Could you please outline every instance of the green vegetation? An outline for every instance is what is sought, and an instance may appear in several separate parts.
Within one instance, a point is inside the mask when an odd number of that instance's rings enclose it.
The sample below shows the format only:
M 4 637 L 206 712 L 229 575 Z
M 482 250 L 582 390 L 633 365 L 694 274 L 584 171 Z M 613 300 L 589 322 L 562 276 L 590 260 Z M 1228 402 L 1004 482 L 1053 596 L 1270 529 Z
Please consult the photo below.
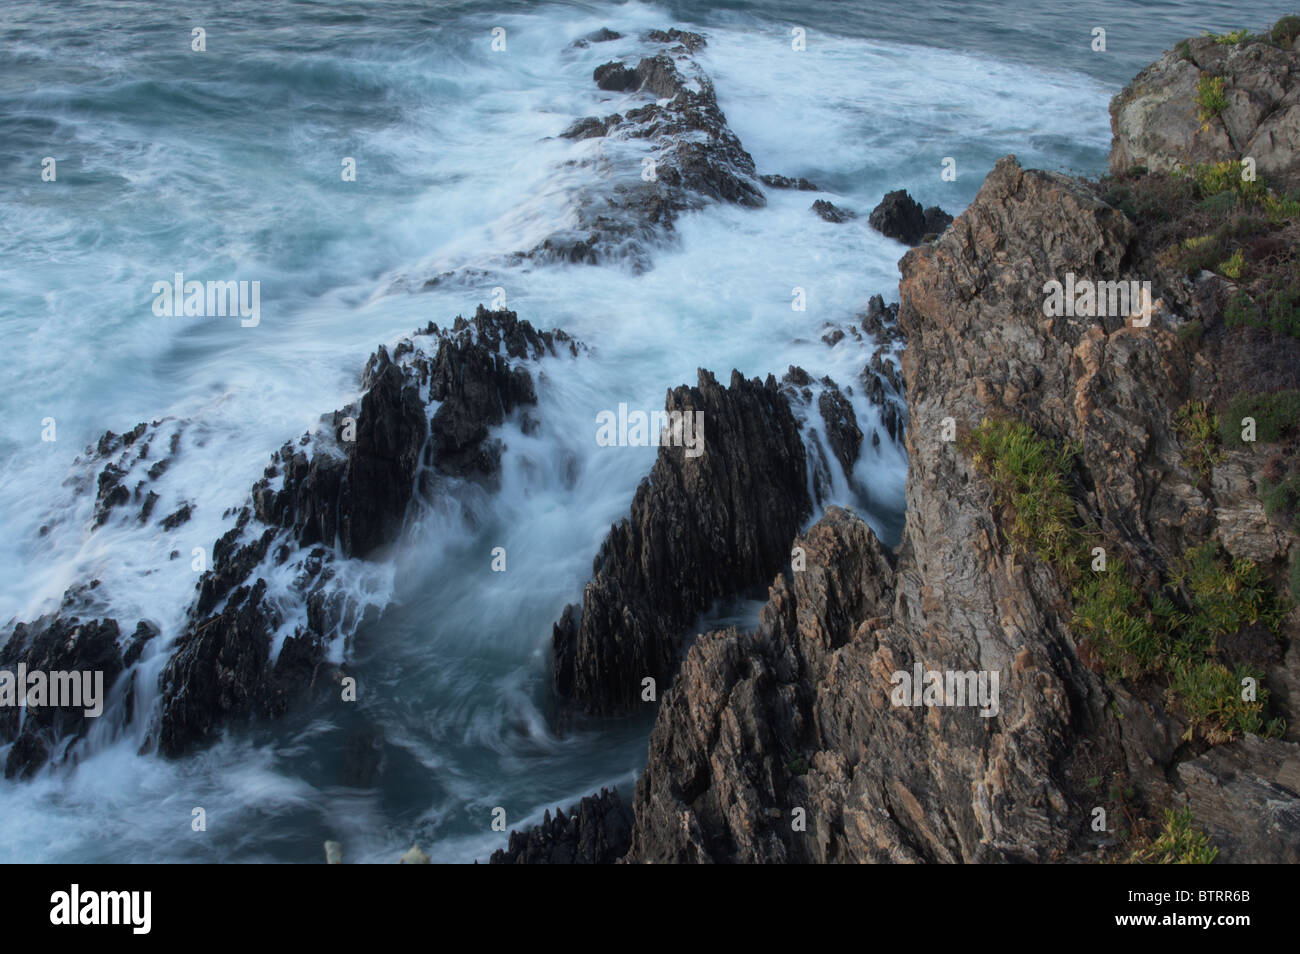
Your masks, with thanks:
M 1220 426 L 1220 437 L 1224 445 L 1236 447 L 1244 446 L 1241 438 L 1242 420 L 1248 417 L 1254 419 L 1256 428 L 1256 441 L 1260 443 L 1275 443 L 1300 436 L 1300 390 L 1280 390 L 1266 393 L 1244 392 L 1237 394 L 1229 404 Z
M 1300 604 L 1300 550 L 1292 556 L 1289 569 L 1288 580 L 1292 600 Z
M 1293 532 L 1300 533 L 1300 476 L 1288 474 L 1275 481 L 1271 480 L 1266 476 L 1261 478 L 1259 482 L 1262 502 L 1267 516 L 1272 517 L 1280 515 L 1290 523 Z
M 1239 200 L 1250 203 L 1262 203 L 1268 194 L 1268 190 L 1262 178 L 1257 175 L 1250 177 L 1244 164 L 1238 160 L 1224 160 L 1219 162 L 1199 163 L 1180 171 L 1190 182 L 1198 198 L 1205 199 L 1223 194 L 1236 195 Z
M 1248 733 L 1277 735 L 1284 729 L 1280 720 L 1265 721 L 1267 697 L 1260 673 L 1245 668 L 1229 669 L 1219 658 L 1219 639 L 1258 626 L 1279 637 L 1289 606 L 1273 590 L 1260 567 L 1249 559 L 1232 559 L 1213 541 L 1187 551 L 1172 567 L 1160 591 L 1149 597 L 1122 559 L 1114 558 L 1103 572 L 1083 571 L 1088 538 L 1096 532 L 1078 524 L 1069 488 L 1077 447 L 1058 448 L 1023 421 L 985 418 L 965 443 L 976 466 L 989 477 L 1007 541 L 1014 551 L 1030 553 L 1052 566 L 1063 583 L 1071 588 L 1071 629 L 1081 641 L 1081 657 L 1116 680 L 1167 679 L 1167 700 L 1188 719 L 1187 739 L 1201 737 L 1214 744 Z M 1179 411 L 1180 427 L 1197 469 L 1216 460 L 1219 435 L 1218 421 L 1204 401 L 1193 401 Z M 1256 699 L 1242 700 L 1242 678 L 1256 679 Z
M 1218 449 L 1219 435 L 1219 424 L 1217 416 L 1203 399 L 1186 402 L 1175 414 L 1174 425 L 1184 449 L 1184 462 L 1206 480 L 1210 478 L 1214 466 L 1223 462 L 1225 455 Z
M 1293 43 L 1296 36 L 1300 34 L 1300 16 L 1291 15 L 1280 18 L 1273 26 L 1270 35 L 1273 41 L 1281 46 L 1288 47 Z
M 1160 833 L 1156 838 L 1136 848 L 1128 859 L 1129 863 L 1144 864 L 1210 864 L 1217 857 L 1218 849 L 1213 846 L 1207 834 L 1194 827 L 1194 822 L 1190 809 L 1177 810 L 1165 809 L 1164 814 L 1164 823 Z
M 1288 608 L 1279 601 L 1259 566 L 1246 558 L 1229 559 L 1216 542 L 1212 541 L 1187 551 L 1170 571 L 1169 586 L 1185 589 L 1190 599 L 1190 612 L 1161 612 L 1180 633 L 1172 654 L 1181 659 L 1192 659 L 1216 652 L 1216 636 L 1235 633 L 1248 626 L 1262 624 L 1276 636 L 1280 634 Z
M 1231 670 L 1219 662 L 1204 659 L 1196 662 L 1180 662 L 1173 667 L 1169 697 L 1177 701 L 1189 724 L 1183 738 L 1189 741 L 1199 733 L 1211 744 L 1225 743 L 1246 733 L 1269 737 L 1279 737 L 1284 731 L 1284 721 L 1279 718 L 1266 721 L 1263 715 L 1269 694 L 1263 687 L 1263 674 L 1244 666 Z M 1257 699 L 1249 701 L 1243 699 L 1243 682 L 1247 677 L 1255 679 Z
M 1196 101 L 1198 110 L 1198 119 L 1204 129 L 1208 129 L 1212 121 L 1216 118 L 1226 109 L 1228 105 L 1225 92 L 1225 79 L 1221 76 L 1202 76 L 1197 83 Z
M 1132 583 L 1123 561 L 1114 560 L 1106 571 L 1087 576 L 1074 591 L 1074 614 L 1070 626 L 1077 636 L 1085 638 L 1111 679 L 1136 679 L 1157 669 L 1161 658 L 1162 640 L 1144 603 L 1142 595 Z
M 1236 280 L 1241 278 L 1245 266 L 1243 249 L 1238 248 L 1232 255 L 1217 266 L 1217 270 L 1226 277 Z
M 970 435 L 974 463 L 990 476 L 999 506 L 1009 515 L 1008 537 L 1015 551 L 1030 553 L 1061 570 L 1072 565 L 1079 552 L 1079 533 L 1074 527 L 1075 511 L 1068 489 L 1068 475 L 1079 449 L 1068 445 L 1058 451 L 1050 442 L 1039 437 L 1026 422 L 986 418 Z
M 1180 59 L 1189 62 L 1193 62 L 1190 47 L 1190 43 L 1188 39 L 1183 39 L 1178 42 L 1175 47 L 1175 51 L 1178 55 Z
M 1247 41 L 1251 36 L 1250 31 L 1243 29 L 1238 29 L 1225 34 L 1215 34 L 1204 30 L 1202 35 L 1212 40 L 1217 44 L 1222 45 L 1236 45 Z

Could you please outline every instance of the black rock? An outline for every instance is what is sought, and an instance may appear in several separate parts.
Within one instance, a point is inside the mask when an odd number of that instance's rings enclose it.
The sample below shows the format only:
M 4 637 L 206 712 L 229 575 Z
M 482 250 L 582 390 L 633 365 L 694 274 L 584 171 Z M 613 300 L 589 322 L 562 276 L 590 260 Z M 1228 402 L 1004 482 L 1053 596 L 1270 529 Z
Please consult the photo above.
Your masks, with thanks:
M 625 92 L 637 89 L 641 84 L 637 70 L 629 68 L 623 64 L 616 61 L 611 61 L 596 68 L 593 73 L 593 78 L 599 88 L 606 91 Z
M 888 237 L 893 238 L 908 245 L 915 245 L 919 243 L 927 231 L 925 215 L 922 207 L 903 190 L 897 190 L 887 194 L 878 206 L 869 215 L 869 225 Z
M 554 818 L 547 811 L 542 823 L 526 831 L 511 831 L 508 848 L 492 853 L 489 864 L 613 864 L 626 853 L 631 843 L 633 817 L 631 808 L 623 802 L 616 791 L 602 788 L 598 795 L 584 797 L 578 805 L 571 807 L 568 817 L 558 808 Z
M 792 178 L 780 175 L 761 175 L 760 180 L 767 186 L 778 189 L 796 189 L 802 191 L 818 191 L 818 187 L 807 179 L 801 177 L 797 178 Z
M 839 224 L 857 217 L 855 213 L 849 210 L 840 209 L 828 201 L 824 200 L 816 200 L 810 208 L 826 221 Z

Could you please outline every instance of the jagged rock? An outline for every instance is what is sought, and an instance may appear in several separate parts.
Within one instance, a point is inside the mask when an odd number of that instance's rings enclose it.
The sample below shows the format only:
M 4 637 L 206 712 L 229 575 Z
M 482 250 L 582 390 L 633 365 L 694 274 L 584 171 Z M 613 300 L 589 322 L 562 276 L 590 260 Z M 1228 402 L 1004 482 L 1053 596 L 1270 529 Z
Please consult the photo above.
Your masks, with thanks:
M 841 209 L 826 200 L 816 200 L 810 208 L 815 212 L 825 221 L 838 224 L 856 218 L 856 213 L 849 210 Z
M 655 176 L 646 181 L 640 160 L 632 155 L 620 166 L 603 151 L 598 157 L 580 160 L 593 166 L 591 184 L 573 193 L 571 226 L 548 236 L 531 249 L 514 257 L 591 264 L 619 257 L 639 271 L 650 268 L 648 246 L 673 230 L 677 215 L 715 201 L 760 208 L 766 201 L 756 176 L 753 160 L 729 126 L 718 104 L 712 82 L 691 55 L 706 44 L 700 35 L 673 30 L 649 32 L 644 41 L 674 45 L 668 50 L 640 58 L 635 67 L 615 60 L 597 67 L 592 76 L 601 90 L 642 94 L 644 104 L 604 118 L 585 117 L 571 124 L 560 136 L 573 139 L 601 138 L 630 143 L 645 142 L 654 148 Z
M 863 434 L 859 427 L 851 404 L 831 378 L 823 378 L 825 388 L 818 400 L 818 407 L 826 427 L 827 438 L 846 475 L 852 474 L 863 440 Z
M 173 513 L 163 519 L 162 524 L 163 529 L 169 531 L 173 530 L 190 519 L 192 515 L 191 507 L 187 504 L 184 504 Z
M 1180 750 L 1181 725 L 1159 706 L 1161 693 L 1142 696 L 1109 687 L 1085 664 L 1069 624 L 1069 599 L 1055 570 L 1006 547 L 985 480 L 960 448 L 939 438 L 946 416 L 966 430 L 988 416 L 1019 418 L 1056 442 L 1078 442 L 1078 501 L 1141 579 L 1158 578 L 1176 557 L 1209 538 L 1224 515 L 1187 466 L 1171 417 L 1189 396 L 1213 391 L 1214 365 L 1193 361 L 1163 321 L 1136 328 L 1124 314 L 1046 318 L 1042 286 L 1068 272 L 1098 280 L 1151 278 L 1157 299 L 1172 278 L 1145 257 L 1132 224 L 1083 183 L 1050 173 L 1024 171 L 1010 158 L 999 161 L 972 204 L 937 242 L 903 257 L 899 322 L 909 341 L 903 360 L 909 418 L 906 526 L 895 564 L 862 522 L 833 509 L 796 544 L 806 551 L 807 569 L 778 577 L 755 633 L 715 632 L 696 640 L 660 707 L 636 803 L 631 861 L 1041 861 L 1090 858 L 1106 844 L 1087 824 L 1097 799 L 1088 778 L 1122 778 L 1152 808 L 1172 795 L 1167 778 Z M 975 707 L 916 708 L 891 705 L 891 673 L 927 668 L 1000 674 L 998 712 L 984 719 Z M 1262 832 L 1244 825 L 1249 816 L 1289 826 L 1293 794 L 1279 800 L 1275 811 L 1225 818 L 1195 793 L 1228 841 L 1250 846 Z M 1244 746 L 1250 774 L 1241 773 L 1241 797 L 1256 806 L 1279 774 Z M 1228 634 L 1224 652 L 1258 656 L 1259 640 Z M 796 808 L 805 811 L 806 833 L 791 828 Z
M 882 200 L 871 212 L 868 221 L 872 228 L 888 237 L 893 238 L 905 244 L 914 246 L 918 244 L 927 231 L 925 214 L 921 206 L 904 190 L 896 190 L 886 194 Z
M 924 224 L 924 237 L 937 236 L 943 233 L 954 220 L 953 216 L 947 213 L 937 206 L 926 207 L 923 214 Z
M 707 44 L 705 37 L 697 33 L 682 31 L 676 28 L 671 28 L 667 30 L 650 30 L 646 35 L 646 39 L 655 42 L 680 44 L 686 51 L 693 53 L 704 48 Z
M 1262 37 L 1252 37 L 1237 45 L 1221 45 L 1206 36 L 1188 39 L 1144 70 L 1111 101 L 1110 113 L 1113 136 L 1110 158 L 1111 172 L 1120 173 L 1137 166 L 1164 173 L 1180 165 L 1253 157 L 1258 172 L 1272 184 L 1286 190 L 1300 187 L 1300 58 L 1294 49 L 1282 49 Z M 1197 88 L 1201 78 L 1222 77 L 1227 107 L 1206 124 L 1198 117 Z
M 1195 820 L 1219 850 L 1217 861 L 1224 863 L 1294 864 L 1300 862 L 1300 745 L 1278 740 L 1264 740 L 1256 736 L 1247 736 L 1234 743 L 1218 746 L 1196 759 L 1178 765 L 1177 774 L 1183 788 L 1182 799 L 1191 809 Z
M 775 189 L 796 189 L 802 191 L 819 191 L 817 186 L 803 177 L 794 178 L 778 175 L 761 175 L 760 180 L 763 184 Z
M 629 517 L 613 527 L 593 564 L 593 577 L 584 590 L 582 608 L 568 607 L 552 633 L 557 695 L 591 713 L 608 713 L 636 706 L 644 677 L 653 677 L 662 691 L 677 668 L 682 638 L 687 628 L 712 600 L 740 593 L 767 580 L 790 556 L 790 541 L 812 507 L 807 492 L 804 448 L 788 404 L 770 375 L 765 384 L 733 372 L 729 389 L 722 388 L 711 373 L 700 369 L 697 388 L 679 387 L 668 394 L 666 406 L 669 412 L 702 413 L 706 431 L 705 452 L 689 458 L 682 446 L 661 446 L 651 474 L 638 488 Z
M 148 642 L 160 635 L 160 630 L 158 626 L 148 621 L 139 621 L 130 642 L 123 656 L 123 665 L 129 668 L 140 658 Z
M 48 681 L 57 673 L 71 673 L 78 682 L 77 691 L 86 689 L 83 674 L 102 673 L 102 695 L 97 701 L 101 707 L 106 700 L 107 694 L 125 665 L 118 644 L 120 633 L 117 621 L 110 618 L 82 622 L 78 617 L 59 614 L 42 617 L 29 623 L 17 623 L 0 653 L 0 669 L 13 674 L 15 696 L 23 694 L 28 687 L 17 683 L 18 666 L 25 665 L 27 673 L 43 672 L 49 693 L 55 691 Z M 30 777 L 55 754 L 66 755 L 70 743 L 84 736 L 95 716 L 85 715 L 92 702 L 82 694 L 83 707 L 57 707 L 47 704 L 55 700 L 51 694 L 44 705 L 27 705 L 24 718 L 15 700 L 0 707 L 0 741 L 13 743 L 5 762 L 5 778 Z M 91 693 L 96 691 L 92 680 Z
M 558 345 L 577 355 L 579 345 L 562 331 L 538 332 L 511 311 L 490 312 L 480 306 L 471 321 L 461 317 L 445 332 L 432 324 L 422 333 L 438 344 L 432 357 L 408 341 L 370 356 L 362 376 L 361 403 L 326 416 L 323 430 L 280 448 L 235 523 L 212 547 L 212 568 L 201 576 L 186 626 L 159 678 L 163 696 L 156 735 L 160 751 L 172 756 L 184 753 L 235 719 L 275 717 L 334 682 L 342 672 L 327 660 L 327 647 L 340 633 L 352 631 L 365 614 L 336 584 L 335 546 L 343 557 L 366 558 L 398 539 L 424 452 L 438 473 L 486 478 L 495 475 L 500 449 L 490 431 L 519 405 L 537 403 L 531 376 L 519 363 L 557 354 Z M 284 564 L 292 555 L 296 572 L 288 595 L 299 602 L 306 621 L 285 638 L 276 660 L 269 657 L 273 637 L 283 622 L 282 600 L 268 594 L 264 564 Z M 440 402 L 429 426 L 425 402 Z
M 495 851 L 490 858 L 490 864 L 614 864 L 627 850 L 631 840 L 632 812 L 615 791 L 602 788 L 599 795 L 583 797 L 578 805 L 572 807 L 568 816 L 558 809 L 553 819 L 548 810 L 542 823 L 526 831 L 511 831 L 508 848 Z
M 637 70 L 628 68 L 621 63 L 615 61 L 606 63 L 596 68 L 593 73 L 593 78 L 599 88 L 607 91 L 624 92 L 638 89 L 642 82 Z

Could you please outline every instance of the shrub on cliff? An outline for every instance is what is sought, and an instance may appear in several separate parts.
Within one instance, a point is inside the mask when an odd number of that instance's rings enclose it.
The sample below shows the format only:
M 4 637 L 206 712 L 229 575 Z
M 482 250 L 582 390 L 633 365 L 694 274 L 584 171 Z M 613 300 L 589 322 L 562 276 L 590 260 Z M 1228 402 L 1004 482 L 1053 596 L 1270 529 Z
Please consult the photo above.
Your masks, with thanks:
M 1270 32 L 1271 39 L 1280 46 L 1289 47 L 1293 44 L 1296 36 L 1300 34 L 1300 16 L 1290 15 L 1281 18 L 1274 24 Z

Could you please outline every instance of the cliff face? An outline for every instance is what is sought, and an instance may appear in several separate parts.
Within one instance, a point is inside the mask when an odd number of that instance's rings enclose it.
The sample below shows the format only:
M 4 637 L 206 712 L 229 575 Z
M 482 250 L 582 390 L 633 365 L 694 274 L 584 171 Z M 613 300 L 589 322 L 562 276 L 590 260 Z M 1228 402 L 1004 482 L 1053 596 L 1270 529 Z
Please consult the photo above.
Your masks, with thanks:
M 1072 596 L 1055 567 L 1006 545 L 1006 514 L 962 439 L 985 418 L 1021 420 L 1056 444 L 1075 443 L 1074 516 L 1140 579 L 1155 587 L 1187 549 L 1217 538 L 1234 554 L 1279 562 L 1296 537 L 1268 522 L 1242 457 L 1222 458 L 1209 481 L 1190 465 L 1175 414 L 1191 397 L 1216 390 L 1215 366 L 1175 333 L 1185 322 L 1215 318 L 1198 306 L 1192 283 L 1145 258 L 1133 224 L 1083 183 L 1022 168 L 1008 157 L 991 172 L 975 201 L 938 242 L 903 258 L 900 322 L 909 340 L 903 363 L 909 412 L 907 522 L 895 567 L 863 523 L 844 511 L 832 511 L 802 539 L 808 567 L 778 576 L 757 633 L 715 632 L 698 639 L 661 706 L 635 803 L 636 823 L 629 861 L 1043 861 L 1091 857 L 1115 838 L 1092 827 L 1093 809 L 1108 805 L 1097 780 L 1133 789 L 1138 810 L 1188 801 L 1217 837 L 1227 860 L 1279 860 L 1295 855 L 1297 745 L 1249 736 L 1189 761 L 1201 749 L 1180 742 L 1188 725 L 1178 706 L 1140 682 L 1104 678 L 1089 667 L 1084 635 L 1071 631 Z M 902 707 L 891 705 L 891 674 L 923 669 L 997 672 L 1001 689 L 997 715 L 987 719 L 974 707 Z M 1046 317 L 1044 285 L 1069 274 L 1092 281 L 1144 278 L 1156 289 L 1150 324 L 1139 314 Z M 1270 677 L 1285 710 L 1297 660 L 1293 650 Z M 1237 804 L 1214 794 L 1227 778 L 1244 794 Z M 1259 833 L 1289 823 L 1291 837 L 1270 843 Z

